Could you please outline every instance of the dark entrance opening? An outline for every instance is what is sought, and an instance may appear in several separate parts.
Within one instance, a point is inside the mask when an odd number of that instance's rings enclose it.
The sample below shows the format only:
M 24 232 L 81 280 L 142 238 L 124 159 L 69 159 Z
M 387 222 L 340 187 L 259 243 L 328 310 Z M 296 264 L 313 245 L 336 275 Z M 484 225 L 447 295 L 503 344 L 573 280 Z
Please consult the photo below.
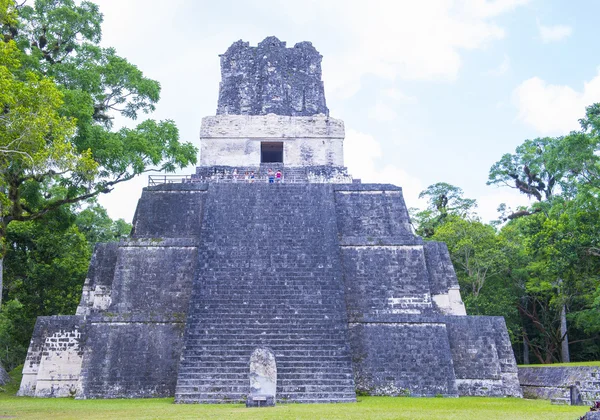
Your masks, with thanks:
M 283 142 L 261 142 L 261 163 L 283 163 Z

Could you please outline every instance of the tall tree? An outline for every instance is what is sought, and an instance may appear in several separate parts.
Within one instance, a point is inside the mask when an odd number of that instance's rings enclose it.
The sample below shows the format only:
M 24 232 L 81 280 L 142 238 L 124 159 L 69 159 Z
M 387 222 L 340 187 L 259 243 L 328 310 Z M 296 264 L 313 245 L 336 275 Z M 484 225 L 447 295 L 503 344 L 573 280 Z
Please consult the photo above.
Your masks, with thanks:
M 115 185 L 148 171 L 169 171 L 195 163 L 197 150 L 191 143 L 179 143 L 178 129 L 172 121 L 144 121 L 134 128 L 113 129 L 113 118 L 117 113 L 128 119 L 136 119 L 140 113 L 151 113 L 159 99 L 160 83 L 145 77 L 137 67 L 115 53 L 114 48 L 100 48 L 102 15 L 96 4 L 86 1 L 77 4 L 72 0 L 36 0 L 31 6 L 3 0 L 6 12 L 1 24 L 2 31 L 0 73 L 0 107 L 3 111 L 0 129 L 0 241 L 4 241 L 8 225 L 13 221 L 35 220 L 60 207 L 110 192 Z M 4 246 L 0 251 L 0 262 L 7 251 Z
M 508 271 L 508 258 L 507 245 L 500 241 L 493 227 L 477 221 L 471 221 L 455 216 L 451 216 L 444 225 L 440 225 L 431 239 L 443 242 L 447 244 L 462 290 L 474 298 L 478 297 L 487 280 L 491 277 L 501 275 Z
M 453 185 L 443 182 L 439 182 L 430 186 L 419 194 L 419 198 L 423 198 L 427 199 L 428 207 L 422 211 L 413 211 L 412 216 L 417 226 L 416 230 L 419 235 L 428 238 L 434 235 L 436 228 L 442 224 L 448 216 L 453 215 L 463 218 L 470 217 L 474 215 L 473 211 L 477 206 L 476 200 L 472 199 L 464 198 L 462 189 Z
M 528 265 L 530 277 L 525 286 L 527 299 L 522 301 L 520 311 L 531 327 L 529 331 L 536 331 L 537 342 L 530 341 L 532 348 L 540 361 L 547 363 L 556 359 L 555 354 L 560 353 L 560 360 L 570 361 L 567 319 L 578 319 L 580 310 L 589 308 L 590 302 L 581 296 L 589 296 L 596 288 L 598 276 L 589 270 L 590 266 L 597 267 L 595 251 L 598 241 L 595 234 L 600 226 L 596 210 L 600 205 L 598 194 L 600 185 L 599 130 L 600 105 L 596 104 L 587 108 L 585 118 L 581 120 L 582 130 L 562 137 L 527 140 L 517 148 L 514 154 L 507 154 L 491 168 L 488 183 L 509 186 L 534 199 L 531 207 L 520 209 L 507 216 L 505 220 L 525 219 L 514 226 L 524 231 L 525 245 L 532 259 Z M 581 307 L 574 302 L 585 305 Z

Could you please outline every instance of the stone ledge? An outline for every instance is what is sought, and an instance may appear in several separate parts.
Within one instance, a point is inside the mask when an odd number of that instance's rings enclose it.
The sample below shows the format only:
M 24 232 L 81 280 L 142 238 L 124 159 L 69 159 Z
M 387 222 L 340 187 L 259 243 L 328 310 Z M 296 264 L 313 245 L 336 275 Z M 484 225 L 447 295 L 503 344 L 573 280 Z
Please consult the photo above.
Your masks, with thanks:
M 158 314 L 136 313 L 104 313 L 100 315 L 92 315 L 87 317 L 88 322 L 91 324 L 101 324 L 105 323 L 116 324 L 183 324 L 186 320 L 186 314 Z
M 208 184 L 199 182 L 192 182 L 188 183 L 166 183 L 153 186 L 144 187 L 143 191 L 154 192 L 204 192 L 208 190 Z
M 142 247 L 146 248 L 151 247 L 174 247 L 179 248 L 198 247 L 198 239 L 194 238 L 182 238 L 140 237 L 123 239 L 119 243 L 119 247 Z
M 417 246 L 422 247 L 423 243 L 423 239 L 416 236 L 408 237 L 371 237 L 364 235 L 366 236 L 345 236 L 340 239 L 340 246 L 345 247 L 363 247 L 367 248 L 388 247 L 406 247 Z
M 286 116 L 270 114 L 266 115 L 222 115 L 203 117 L 200 132 L 200 138 L 259 138 L 270 139 L 301 138 L 336 138 L 343 139 L 345 135 L 344 124 L 342 120 L 331 118 L 321 114 L 313 116 Z
M 334 188 L 334 192 L 343 192 L 347 191 L 352 192 L 391 192 L 402 191 L 402 187 L 397 186 L 392 184 L 381 184 L 369 183 L 353 184 L 347 183 L 349 184 L 336 184 Z

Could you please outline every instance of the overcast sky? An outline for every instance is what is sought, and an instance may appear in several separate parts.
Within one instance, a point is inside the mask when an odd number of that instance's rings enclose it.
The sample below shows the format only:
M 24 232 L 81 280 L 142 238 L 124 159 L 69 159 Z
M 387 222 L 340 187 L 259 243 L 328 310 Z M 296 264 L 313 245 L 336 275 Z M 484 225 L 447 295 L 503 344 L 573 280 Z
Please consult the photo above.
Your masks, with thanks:
M 480 216 L 486 221 L 495 219 L 499 203 L 526 204 L 527 200 L 512 190 L 485 186 L 490 166 L 526 139 L 542 136 L 566 134 L 577 127 L 587 105 L 600 101 L 600 57 L 597 50 L 600 1 L 495 0 L 360 1 L 346 0 L 306 0 L 302 1 L 230 0 L 96 0 L 104 16 L 103 45 L 110 46 L 162 85 L 161 101 L 151 118 L 175 120 L 183 140 L 199 145 L 198 135 L 202 116 L 215 115 L 220 77 L 219 57 L 234 41 L 242 39 L 254 45 L 272 34 L 292 47 L 297 42 L 310 40 L 323 56 L 323 77 L 330 116 L 344 120 L 346 128 L 345 162 L 354 177 L 373 182 L 390 182 L 403 187 L 408 207 L 424 206 L 417 199 L 419 192 L 435 182 L 444 181 L 463 188 L 466 197 L 478 199 Z M 141 192 L 148 180 L 145 176 L 120 186 L 100 200 L 112 217 L 131 221 Z

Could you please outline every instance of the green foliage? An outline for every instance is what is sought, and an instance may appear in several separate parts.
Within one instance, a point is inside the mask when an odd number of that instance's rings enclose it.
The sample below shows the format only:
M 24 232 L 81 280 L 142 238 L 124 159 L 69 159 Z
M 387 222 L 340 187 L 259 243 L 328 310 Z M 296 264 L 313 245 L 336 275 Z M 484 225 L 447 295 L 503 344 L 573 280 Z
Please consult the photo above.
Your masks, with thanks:
M 87 1 L 77 3 L 72 0 L 40 0 L 23 5 L 3 0 L 4 10 L 0 30 L 4 36 L 0 48 L 0 98 L 4 113 L 0 119 L 0 195 L 2 206 L 0 240 L 5 234 L 6 227 L 12 220 L 23 221 L 36 219 L 61 206 L 81 201 L 110 191 L 114 185 L 151 170 L 171 171 L 195 163 L 197 150 L 191 143 L 179 143 L 179 133 L 173 121 L 142 121 L 137 127 L 113 130 L 113 120 L 115 113 L 131 120 L 153 111 L 160 96 L 160 83 L 145 77 L 137 67 L 118 55 L 114 49 L 100 47 L 102 17 L 97 5 Z
M 511 154 L 507 154 L 490 169 L 488 184 L 507 185 L 537 200 L 534 204 L 505 216 L 504 220 L 511 220 L 502 230 L 511 232 L 521 238 L 523 258 L 515 266 L 526 272 L 521 285 L 523 295 L 518 304 L 523 324 L 523 337 L 540 362 L 547 363 L 560 360 L 559 351 L 565 336 L 560 330 L 562 308 L 567 307 L 568 336 L 576 361 L 600 357 L 600 315 L 598 298 L 600 286 L 600 247 L 598 243 L 600 235 L 600 137 L 600 103 L 586 108 L 586 117 L 580 121 L 583 130 L 559 137 L 527 140 Z
M 467 220 L 457 216 L 449 216 L 442 225 L 438 226 L 433 236 L 429 239 L 446 243 L 458 278 L 462 297 L 469 315 L 496 315 L 505 316 L 510 335 L 514 339 L 520 335 L 520 327 L 518 314 L 516 306 L 519 296 L 519 291 L 511 277 L 512 264 L 518 257 L 520 249 L 519 245 L 502 235 L 498 235 L 494 227 L 475 220 Z
M 502 156 L 501 160 L 495 163 L 490 170 L 488 185 L 503 185 L 518 189 L 521 192 L 540 201 L 544 198 L 548 199 L 552 196 L 557 180 L 560 176 L 556 168 L 549 164 L 545 157 L 554 153 L 554 139 L 546 137 L 532 140 L 526 140 L 522 145 L 518 146 L 514 154 L 506 154 Z
M 422 211 L 413 210 L 411 216 L 414 222 L 417 226 L 416 232 L 421 236 L 428 238 L 434 235 L 436 228 L 442 224 L 448 216 L 456 216 L 464 218 L 468 218 L 474 216 L 473 212 L 477 205 L 474 199 L 464 198 L 462 189 L 447 183 L 439 182 L 430 186 L 419 194 L 419 198 L 426 198 L 428 203 L 428 207 Z
M 78 229 L 86 238 L 89 246 L 92 251 L 95 244 L 101 242 L 108 242 L 117 241 L 128 236 L 132 229 L 132 225 L 121 219 L 114 221 L 109 217 L 106 209 L 95 203 L 94 203 L 78 213 L 75 222 Z
M 27 317 L 24 305 L 17 300 L 12 300 L 5 303 L 0 311 L 0 365 L 4 365 L 6 369 L 11 369 L 17 366 L 23 362 L 27 353 L 28 345 L 33 327 L 31 324 L 31 319 Z
M 91 255 L 96 242 L 116 241 L 130 232 L 132 226 L 121 220 L 115 222 L 109 218 L 105 209 L 93 203 L 77 214 L 68 207 L 63 207 L 47 214 L 43 219 L 24 222 L 12 222 L 7 229 L 8 251 L 5 258 L 5 285 L 4 292 L 5 304 L 0 311 L 0 360 L 8 369 L 23 363 L 37 316 L 64 314 L 73 314 L 79 302 Z
M 447 244 L 462 290 L 477 297 L 487 278 L 496 275 L 506 272 L 508 268 L 508 260 L 505 253 L 506 251 L 500 242 L 493 227 L 477 221 L 469 221 L 455 216 L 447 219 L 445 223 L 438 227 L 431 239 L 443 242 Z

